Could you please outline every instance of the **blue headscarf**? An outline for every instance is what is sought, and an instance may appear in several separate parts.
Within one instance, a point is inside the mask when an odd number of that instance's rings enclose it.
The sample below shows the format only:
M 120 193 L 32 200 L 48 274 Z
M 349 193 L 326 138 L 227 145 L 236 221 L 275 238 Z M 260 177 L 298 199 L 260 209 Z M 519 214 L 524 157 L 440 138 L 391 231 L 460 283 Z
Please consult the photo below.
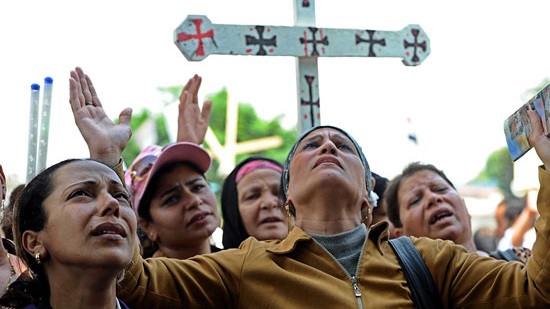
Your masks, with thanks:
M 342 129 L 334 126 L 326 125 L 320 125 L 311 128 L 307 130 L 301 135 L 297 141 L 293 146 L 290 151 L 285 162 L 281 179 L 280 196 L 282 200 L 286 202 L 289 183 L 289 169 L 291 161 L 293 157 L 298 146 L 303 139 L 312 132 L 319 129 L 328 128 L 336 130 L 340 132 L 350 139 L 354 145 L 359 155 L 361 161 L 363 165 L 365 172 L 365 179 L 367 192 L 370 197 L 372 189 L 371 179 L 372 177 L 369 165 L 363 152 L 361 148 L 354 138 Z

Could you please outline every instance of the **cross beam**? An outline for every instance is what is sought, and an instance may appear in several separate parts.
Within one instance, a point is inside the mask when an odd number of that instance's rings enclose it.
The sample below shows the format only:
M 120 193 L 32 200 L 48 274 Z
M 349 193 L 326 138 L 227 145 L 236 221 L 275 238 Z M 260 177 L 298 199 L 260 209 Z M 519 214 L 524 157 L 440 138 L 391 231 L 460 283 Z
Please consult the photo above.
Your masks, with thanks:
M 415 24 L 409 25 L 399 31 L 388 31 L 361 29 L 315 28 L 314 0 L 295 0 L 295 20 L 297 25 L 292 27 L 282 26 L 214 24 L 205 15 L 189 15 L 174 31 L 174 42 L 188 61 L 200 61 L 213 54 L 228 55 L 281 56 L 292 56 L 297 58 L 298 108 L 298 128 L 299 132 L 320 124 L 320 107 L 317 57 L 399 57 L 406 66 L 418 66 L 430 53 L 429 39 L 421 27 Z
M 175 31 L 174 39 L 176 44 L 188 61 L 200 61 L 213 54 L 228 55 L 284 56 L 305 57 L 400 57 L 405 65 L 418 65 L 429 55 L 429 41 L 419 25 L 410 25 L 398 32 L 357 29 L 340 29 L 328 28 L 275 26 L 212 24 L 206 16 L 200 15 L 189 15 L 181 25 Z

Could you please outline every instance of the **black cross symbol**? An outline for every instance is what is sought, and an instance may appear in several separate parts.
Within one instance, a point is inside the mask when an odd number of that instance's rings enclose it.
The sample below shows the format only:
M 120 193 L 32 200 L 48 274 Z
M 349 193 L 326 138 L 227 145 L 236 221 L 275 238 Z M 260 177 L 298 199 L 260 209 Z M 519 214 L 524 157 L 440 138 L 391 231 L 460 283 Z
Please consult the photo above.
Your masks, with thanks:
M 368 34 L 369 38 L 365 39 L 361 38 L 357 33 L 355 36 L 355 40 L 357 45 L 363 42 L 368 43 L 369 43 L 369 48 L 368 57 L 376 57 L 376 55 L 374 52 L 374 46 L 375 44 L 379 44 L 382 46 L 386 46 L 386 42 L 385 39 L 375 40 L 374 37 L 375 30 L 365 30 Z
M 417 62 L 419 61 L 419 57 L 417 55 L 417 49 L 421 47 L 422 51 L 426 51 L 426 41 L 419 43 L 418 40 L 418 36 L 420 32 L 418 29 L 412 29 L 411 32 L 413 34 L 414 38 L 414 42 L 413 43 L 407 42 L 409 41 L 404 40 L 404 45 L 405 49 L 406 49 L 410 47 L 414 47 L 412 60 L 413 62 Z
M 315 77 L 313 76 L 306 75 L 304 76 L 308 85 L 309 99 L 310 100 L 307 100 L 301 99 L 301 104 L 302 106 L 307 105 L 305 106 L 309 105 L 310 107 L 310 115 L 311 127 L 313 127 L 315 123 L 314 120 L 314 110 L 313 106 L 320 106 L 320 102 L 318 98 L 317 101 L 313 101 L 313 93 L 312 84 Z
M 304 30 L 304 37 L 299 39 L 300 43 L 304 45 L 304 49 L 305 55 L 308 55 L 308 49 L 307 44 L 311 43 L 312 45 L 312 51 L 310 55 L 311 56 L 318 56 L 319 54 L 317 50 L 317 44 L 322 44 L 327 46 L 329 45 L 328 38 L 328 37 L 322 35 L 322 29 L 320 32 L 320 40 L 315 39 L 316 33 L 319 29 L 315 27 L 308 27 L 312 34 L 313 39 L 309 40 L 307 38 L 307 34 Z
M 263 38 L 264 26 L 255 26 L 255 28 L 258 33 L 258 38 L 255 37 L 250 35 L 245 35 L 246 46 L 247 45 L 259 45 L 259 49 L 256 55 L 266 55 L 267 53 L 264 48 L 264 46 L 277 46 L 276 41 L 276 35 L 268 39 Z

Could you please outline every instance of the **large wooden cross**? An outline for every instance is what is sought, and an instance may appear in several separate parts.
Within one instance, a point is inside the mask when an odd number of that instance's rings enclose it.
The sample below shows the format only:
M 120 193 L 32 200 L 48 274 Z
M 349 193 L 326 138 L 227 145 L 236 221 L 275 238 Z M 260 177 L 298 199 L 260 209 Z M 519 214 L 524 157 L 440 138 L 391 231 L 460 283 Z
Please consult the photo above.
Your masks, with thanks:
M 232 55 L 287 56 L 297 57 L 298 113 L 298 133 L 321 123 L 318 68 L 317 57 L 400 57 L 405 65 L 412 66 L 419 65 L 430 53 L 430 46 L 428 37 L 419 25 L 408 25 L 400 31 L 381 31 L 377 30 L 316 28 L 315 23 L 315 0 L 294 0 L 295 27 L 279 26 L 212 24 L 206 16 L 198 15 L 190 15 L 174 30 L 174 41 L 188 61 L 200 61 L 212 54 Z

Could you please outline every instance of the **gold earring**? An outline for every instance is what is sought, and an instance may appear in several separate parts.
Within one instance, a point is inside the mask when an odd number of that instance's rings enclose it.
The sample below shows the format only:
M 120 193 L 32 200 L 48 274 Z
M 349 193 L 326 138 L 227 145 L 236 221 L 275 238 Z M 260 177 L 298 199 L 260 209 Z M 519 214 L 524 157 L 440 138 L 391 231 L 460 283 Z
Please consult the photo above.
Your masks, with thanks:
M 369 222 L 368 221 L 369 216 L 372 214 L 372 210 L 369 206 L 367 209 L 367 212 L 363 219 L 363 222 L 365 223 Z
M 290 204 L 288 200 L 285 204 L 285 209 L 287 214 L 287 218 L 288 230 L 290 233 L 291 227 L 291 219 Z
M 35 259 L 37 264 L 41 264 L 40 254 L 41 253 L 37 252 L 35 254 Z

